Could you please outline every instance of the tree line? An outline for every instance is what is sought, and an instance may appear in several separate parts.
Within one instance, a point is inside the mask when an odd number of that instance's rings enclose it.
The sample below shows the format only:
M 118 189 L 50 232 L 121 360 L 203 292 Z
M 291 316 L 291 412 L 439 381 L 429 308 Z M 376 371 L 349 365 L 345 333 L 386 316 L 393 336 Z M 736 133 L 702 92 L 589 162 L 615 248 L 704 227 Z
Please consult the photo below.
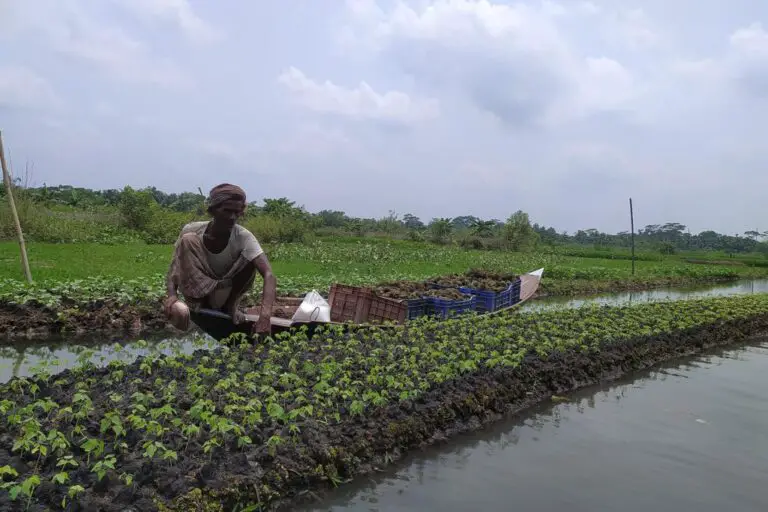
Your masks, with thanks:
M 631 237 L 628 231 L 611 234 L 594 229 L 585 229 L 570 233 L 531 222 L 527 214 L 519 210 L 504 220 L 479 218 L 471 215 L 443 218 L 433 218 L 426 222 L 411 213 L 400 215 L 393 211 L 382 218 L 360 218 L 347 215 L 344 211 L 327 209 L 312 213 L 288 198 L 282 197 L 249 202 L 246 221 L 258 222 L 262 237 L 278 241 L 299 241 L 308 231 L 359 235 L 374 233 L 442 243 L 455 241 L 472 248 L 506 248 L 512 250 L 525 250 L 541 244 L 553 246 L 560 245 L 588 246 L 597 249 L 630 248 Z M 61 207 L 84 212 L 94 212 L 112 209 L 120 213 L 120 221 L 123 227 L 141 232 L 154 231 L 149 241 L 165 242 L 162 238 L 175 236 L 173 225 L 182 219 L 204 217 L 204 196 L 201 190 L 195 192 L 167 193 L 152 186 L 137 190 L 127 186 L 122 189 L 95 190 L 67 185 L 32 187 L 24 187 L 17 181 L 18 192 L 26 201 L 51 207 Z M 643 226 L 635 234 L 635 243 L 640 249 L 672 254 L 678 251 L 721 251 L 729 253 L 768 252 L 768 232 L 751 230 L 739 235 L 727 235 L 708 230 L 693 234 L 682 223 L 670 222 Z M 5 195 L 5 187 L 0 185 L 0 197 Z

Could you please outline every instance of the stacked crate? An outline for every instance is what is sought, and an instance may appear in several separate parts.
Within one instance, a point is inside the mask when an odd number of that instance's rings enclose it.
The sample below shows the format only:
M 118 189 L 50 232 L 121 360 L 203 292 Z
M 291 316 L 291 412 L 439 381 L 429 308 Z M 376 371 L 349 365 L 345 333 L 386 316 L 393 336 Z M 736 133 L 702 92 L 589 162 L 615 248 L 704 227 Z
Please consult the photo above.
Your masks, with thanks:
M 508 288 L 500 292 L 464 287 L 459 287 L 458 290 L 463 293 L 474 295 L 477 299 L 476 311 L 486 313 L 509 307 L 520 301 L 521 280 L 518 276 L 516 280 L 509 284 Z
M 330 292 L 331 322 L 376 323 L 392 322 L 401 323 L 423 316 L 434 316 L 444 319 L 469 312 L 477 311 L 481 313 L 488 313 L 512 306 L 521 300 L 521 280 L 518 276 L 505 290 L 498 292 L 467 287 L 449 287 L 467 296 L 463 299 L 452 300 L 433 297 L 424 297 L 406 300 L 397 300 L 376 296 L 371 288 L 332 284 Z M 433 284 L 434 288 L 450 288 Z

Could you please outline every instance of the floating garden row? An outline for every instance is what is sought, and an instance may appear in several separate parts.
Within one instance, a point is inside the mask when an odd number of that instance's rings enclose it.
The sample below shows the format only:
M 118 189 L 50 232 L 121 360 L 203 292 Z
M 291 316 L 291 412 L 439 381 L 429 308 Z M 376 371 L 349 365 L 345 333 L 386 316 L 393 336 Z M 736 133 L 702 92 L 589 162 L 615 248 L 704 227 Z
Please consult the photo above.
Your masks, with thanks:
M 633 362 L 691 329 L 722 334 L 723 322 L 749 322 L 768 318 L 768 294 L 629 306 L 589 307 L 574 310 L 461 317 L 446 321 L 425 317 L 392 329 L 347 331 L 338 326 L 321 326 L 310 342 L 304 332 L 280 335 L 259 346 L 235 339 L 221 349 L 171 357 L 153 356 L 96 369 L 89 364 L 55 375 L 41 374 L 0 384 L 0 490 L 0 510 L 175 510 L 259 510 L 305 489 L 340 484 L 379 456 L 384 457 L 430 437 L 440 428 L 482 413 L 483 408 L 510 402 L 492 398 L 500 371 L 520 371 L 532 379 L 569 383 L 585 380 L 568 375 L 579 364 L 602 357 L 614 365 L 609 352 L 634 350 Z M 532 387 L 527 384 L 514 386 L 523 395 Z M 668 340 L 663 343 L 637 344 L 658 339 Z

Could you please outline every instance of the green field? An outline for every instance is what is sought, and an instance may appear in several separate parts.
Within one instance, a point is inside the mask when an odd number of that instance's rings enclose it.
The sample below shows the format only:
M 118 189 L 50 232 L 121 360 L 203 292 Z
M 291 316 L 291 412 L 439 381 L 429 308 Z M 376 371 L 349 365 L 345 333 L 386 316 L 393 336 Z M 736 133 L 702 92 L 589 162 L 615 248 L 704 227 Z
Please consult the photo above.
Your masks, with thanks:
M 768 269 L 759 267 L 689 264 L 679 257 L 669 257 L 661 261 L 637 261 L 635 278 L 631 274 L 631 262 L 625 259 L 566 256 L 540 252 L 523 253 L 473 250 L 416 242 L 367 238 L 363 239 L 320 240 L 309 244 L 269 244 L 265 246 L 278 280 L 278 293 L 285 295 L 302 294 L 314 288 L 324 293 L 333 282 L 358 285 L 397 280 L 418 280 L 433 276 L 464 272 L 471 268 L 522 273 L 544 267 L 543 289 L 548 293 L 561 294 L 649 287 L 671 284 L 703 283 L 719 280 L 768 276 Z M 157 298 L 164 293 L 164 276 L 171 258 L 172 246 L 136 244 L 119 245 L 30 243 L 27 248 L 35 285 L 25 285 L 19 259 L 19 246 L 12 242 L 1 242 L 0 247 L 0 300 L 17 303 L 33 299 L 52 303 L 62 296 L 78 300 L 90 300 L 111 297 L 129 301 Z M 256 282 L 255 292 L 260 290 L 260 281 Z

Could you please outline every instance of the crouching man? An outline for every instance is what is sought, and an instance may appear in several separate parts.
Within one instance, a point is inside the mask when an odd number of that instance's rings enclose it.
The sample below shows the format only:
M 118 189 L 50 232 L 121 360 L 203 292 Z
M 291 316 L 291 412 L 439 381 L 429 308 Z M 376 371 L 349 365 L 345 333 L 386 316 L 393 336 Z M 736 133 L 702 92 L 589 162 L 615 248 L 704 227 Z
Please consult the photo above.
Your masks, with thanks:
M 268 334 L 271 329 L 271 315 L 276 293 L 276 281 L 267 257 L 255 236 L 236 221 L 245 213 L 246 195 L 243 189 L 237 186 L 225 183 L 211 189 L 207 202 L 207 210 L 213 220 L 190 223 L 183 227 L 175 246 L 175 250 L 167 277 L 167 297 L 164 302 L 164 313 L 177 327 L 185 329 L 189 323 L 189 309 L 208 308 L 230 314 L 235 325 L 243 323 L 245 315 L 239 308 L 242 297 L 253 286 L 256 270 L 263 278 L 262 304 L 258 322 L 254 324 L 253 333 Z M 188 308 L 173 306 L 179 301 L 178 292 L 183 295 Z

